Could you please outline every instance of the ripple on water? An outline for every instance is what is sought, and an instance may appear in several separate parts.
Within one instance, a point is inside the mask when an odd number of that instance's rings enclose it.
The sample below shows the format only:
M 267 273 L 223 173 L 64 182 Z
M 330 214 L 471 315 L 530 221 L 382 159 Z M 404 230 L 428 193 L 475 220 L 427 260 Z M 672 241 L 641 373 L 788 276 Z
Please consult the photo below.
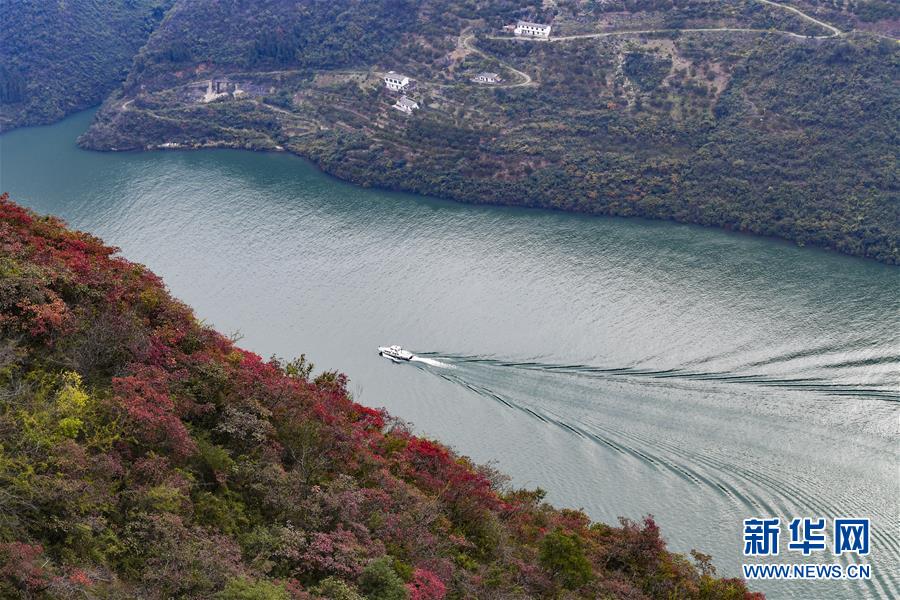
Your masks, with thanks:
M 554 503 L 585 508 L 594 518 L 608 521 L 654 513 L 673 549 L 710 551 L 723 575 L 739 574 L 741 520 L 751 516 L 869 516 L 873 518 L 873 579 L 864 585 L 827 582 L 758 584 L 773 597 L 900 597 L 900 545 L 896 509 L 900 372 L 900 269 L 773 241 L 668 223 L 581 217 L 559 213 L 468 206 L 354 187 L 331 179 L 297 158 L 226 151 L 108 154 L 81 152 L 72 143 L 91 117 L 84 113 L 52 127 L 21 130 L 0 136 L 0 187 L 22 203 L 97 234 L 163 276 L 173 292 L 224 333 L 241 332 L 243 345 L 266 356 L 308 353 L 320 367 L 346 370 L 360 401 L 388 409 L 480 461 L 495 459 L 517 484 L 544 487 Z M 424 353 L 416 365 L 392 365 L 375 355 L 376 346 L 398 342 Z

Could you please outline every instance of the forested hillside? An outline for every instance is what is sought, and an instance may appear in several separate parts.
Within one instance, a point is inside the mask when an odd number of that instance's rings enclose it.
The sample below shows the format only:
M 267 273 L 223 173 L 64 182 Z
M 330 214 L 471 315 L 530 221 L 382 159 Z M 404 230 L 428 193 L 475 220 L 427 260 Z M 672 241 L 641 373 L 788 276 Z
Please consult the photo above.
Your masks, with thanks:
M 328 172 L 361 184 L 408 190 L 470 202 L 532 206 L 590 213 L 670 219 L 778 237 L 900 264 L 900 199 L 897 164 L 900 97 L 900 4 L 871 0 L 848 3 L 825 0 L 619 0 L 578 2 L 529 0 L 404 1 L 150 0 L 40 2 L 0 0 L 4 42 L 0 46 L 0 129 L 49 122 L 100 101 L 120 81 L 80 144 L 102 150 L 222 147 L 290 151 L 310 158 Z M 392 108 L 400 94 L 385 91 L 381 76 L 392 69 L 413 77 L 417 85 L 406 92 L 420 107 L 408 116 Z M 507 27 L 521 18 L 553 25 L 550 41 L 515 39 Z M 496 73 L 502 80 L 486 86 L 471 81 L 480 72 Z
M 0 132 L 19 126 L 51 123 L 71 113 L 100 103 L 125 78 L 135 54 L 164 15 L 173 0 L 76 0 L 54 1 L 32 0 L 0 0 Z
M 109 99 L 81 143 L 95 149 L 230 147 L 291 151 L 312 159 L 328 172 L 361 184 L 415 191 L 470 202 L 533 206 L 591 213 L 671 219 L 775 236 L 893 263 L 900 263 L 900 202 L 896 180 L 900 95 L 900 6 L 873 1 L 847 5 L 808 0 L 780 3 L 767 0 L 618 0 L 610 2 L 486 1 L 322 2 L 179 0 L 138 57 L 126 85 Z M 408 116 L 392 108 L 400 94 L 386 91 L 381 76 L 392 69 L 417 80 L 408 93 L 420 106 Z M 553 24 L 549 42 L 514 38 L 506 27 L 522 18 Z M 472 82 L 473 76 L 482 71 L 497 73 L 503 79 L 489 86 Z
M 308 360 L 263 360 L 201 324 L 187 307 L 171 298 L 158 278 L 89 235 L 68 230 L 58 220 L 33 214 L 13 203 L 0 195 L 0 595 L 4 598 L 158 598 L 398 600 L 533 598 L 679 598 L 751 600 L 742 581 L 716 579 L 709 557 L 695 552 L 692 560 L 669 552 L 652 518 L 615 527 L 590 521 L 582 512 L 554 508 L 542 502 L 542 492 L 510 489 L 496 471 L 473 464 L 435 441 L 419 438 L 385 412 L 356 404 L 348 392 L 346 377 L 333 371 L 315 375 Z

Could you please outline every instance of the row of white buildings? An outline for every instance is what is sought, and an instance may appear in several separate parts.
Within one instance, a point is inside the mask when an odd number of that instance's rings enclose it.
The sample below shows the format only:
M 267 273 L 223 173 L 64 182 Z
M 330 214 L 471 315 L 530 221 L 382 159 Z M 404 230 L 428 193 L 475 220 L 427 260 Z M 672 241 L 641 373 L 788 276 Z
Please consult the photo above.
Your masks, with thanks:
M 407 91 L 414 87 L 415 81 L 407 76 L 397 73 L 393 70 L 384 75 L 384 80 L 386 88 L 392 91 L 397 91 L 402 92 Z M 471 78 L 471 82 L 486 84 L 495 84 L 503 81 L 502 77 L 497 73 L 493 72 L 481 72 Z
M 551 24 L 542 24 L 519 20 L 513 29 L 514 35 L 522 37 L 530 37 L 542 39 L 549 39 L 551 28 Z M 391 91 L 404 92 L 414 87 L 415 82 L 409 77 L 394 71 L 390 71 L 384 75 L 385 86 Z M 392 107 L 407 114 L 411 114 L 415 110 L 419 109 L 419 105 L 413 100 L 403 94 Z M 488 72 L 482 72 L 471 78 L 472 82 L 484 84 L 495 84 L 503 81 L 498 73 Z
M 407 91 L 414 87 L 415 82 L 407 76 L 398 73 L 394 71 L 389 71 L 383 78 L 387 89 L 400 92 Z M 392 107 L 406 114 L 412 114 L 414 110 L 420 109 L 418 103 L 404 94 L 396 102 Z
M 387 88 L 392 91 L 404 92 L 414 87 L 414 81 L 407 76 L 391 71 L 384 76 L 384 81 Z M 416 110 L 420 108 L 417 102 L 403 94 L 392 107 L 407 114 L 411 114 Z M 471 79 L 472 82 L 486 84 L 494 84 L 503 81 L 499 74 L 490 72 L 481 72 Z

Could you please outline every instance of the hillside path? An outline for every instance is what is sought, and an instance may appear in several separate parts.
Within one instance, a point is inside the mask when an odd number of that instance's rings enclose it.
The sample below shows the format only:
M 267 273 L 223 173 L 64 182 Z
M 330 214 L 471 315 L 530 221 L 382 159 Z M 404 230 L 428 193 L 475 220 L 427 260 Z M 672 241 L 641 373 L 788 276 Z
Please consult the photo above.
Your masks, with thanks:
M 761 3 L 777 7 L 797 14 L 803 19 L 827 30 L 830 34 L 811 36 L 789 31 L 772 29 L 731 27 L 709 28 L 670 28 L 639 30 L 628 30 L 612 31 L 551 37 L 547 39 L 524 37 L 496 36 L 485 36 L 486 39 L 503 40 L 514 40 L 526 42 L 553 42 L 622 36 L 664 33 L 689 32 L 705 33 L 710 32 L 738 32 L 761 33 L 776 33 L 800 39 L 827 39 L 845 34 L 836 27 L 813 17 L 794 7 L 776 2 L 772 0 L 755 0 Z M 465 46 L 468 48 L 477 51 L 473 46 Z
M 844 33 L 836 27 L 832 25 L 817 19 L 795 7 L 779 3 L 772 0 L 756 0 L 759 2 L 781 8 L 795 13 L 804 19 L 830 31 L 831 31 L 832 35 L 823 37 L 832 37 L 841 35 Z M 819 38 L 824 36 L 815 36 Z
M 531 76 L 524 72 L 513 67 L 507 63 L 501 61 L 496 57 L 490 55 L 479 49 L 472 43 L 476 35 L 467 29 L 459 35 L 457 46 L 461 48 L 471 51 L 485 58 L 497 61 L 507 69 L 519 76 L 522 81 L 515 83 L 494 85 L 491 87 L 502 87 L 509 88 L 530 86 L 535 85 Z M 499 38 L 503 40 L 508 38 Z

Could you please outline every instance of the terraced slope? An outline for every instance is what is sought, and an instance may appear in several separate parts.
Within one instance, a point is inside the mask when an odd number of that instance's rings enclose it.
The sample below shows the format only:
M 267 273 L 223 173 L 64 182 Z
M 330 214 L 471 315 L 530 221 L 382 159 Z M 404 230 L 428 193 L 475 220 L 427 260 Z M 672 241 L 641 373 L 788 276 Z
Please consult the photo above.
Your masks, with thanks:
M 893 263 L 900 262 L 900 207 L 897 176 L 900 44 L 886 35 L 853 29 L 855 20 L 827 21 L 828 12 L 802 4 L 768 0 L 690 1 L 649 0 L 606 3 L 543 3 L 521 0 L 445 4 L 429 0 L 360 4 L 347 0 L 332 2 L 227 2 L 178 2 L 139 56 L 125 86 L 110 98 L 81 144 L 95 150 L 219 146 L 291 151 L 313 159 L 326 171 L 358 183 L 415 191 L 470 202 L 534 206 L 590 213 L 670 219 L 775 236 Z M 410 94 L 422 108 L 409 117 L 392 108 L 398 95 L 385 90 L 380 76 L 393 69 L 417 80 Z M 553 23 L 550 41 L 516 39 L 504 27 L 522 18 Z M 480 71 L 498 72 L 504 80 L 492 86 L 470 81 Z M 207 94 L 213 81 L 224 93 Z

